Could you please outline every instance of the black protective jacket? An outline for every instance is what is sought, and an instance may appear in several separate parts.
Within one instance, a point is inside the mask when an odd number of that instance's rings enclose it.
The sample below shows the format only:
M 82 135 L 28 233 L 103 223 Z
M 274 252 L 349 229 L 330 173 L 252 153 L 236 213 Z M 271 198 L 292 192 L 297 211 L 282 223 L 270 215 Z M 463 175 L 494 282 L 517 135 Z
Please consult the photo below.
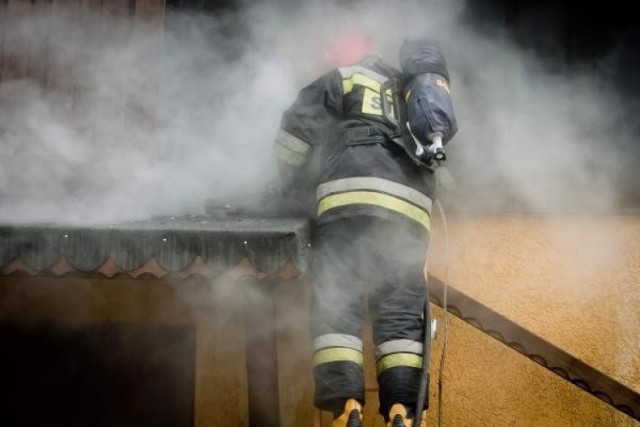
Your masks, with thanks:
M 429 230 L 432 201 L 434 194 L 434 178 L 429 167 L 419 167 L 410 154 L 416 139 L 427 145 L 427 135 L 435 131 L 443 133 L 445 144 L 457 130 L 449 96 L 448 74 L 439 48 L 425 50 L 425 43 L 417 43 L 413 46 L 403 46 L 400 63 L 408 72 L 402 72 L 386 65 L 379 56 L 370 56 L 351 66 L 337 68 L 325 74 L 301 90 L 295 102 L 284 112 L 276 142 L 285 187 L 295 199 L 314 207 L 318 223 L 360 215 L 370 215 L 412 222 Z M 403 123 L 408 120 L 416 138 L 407 137 Z M 313 194 L 315 189 L 315 200 L 305 200 L 305 194 Z

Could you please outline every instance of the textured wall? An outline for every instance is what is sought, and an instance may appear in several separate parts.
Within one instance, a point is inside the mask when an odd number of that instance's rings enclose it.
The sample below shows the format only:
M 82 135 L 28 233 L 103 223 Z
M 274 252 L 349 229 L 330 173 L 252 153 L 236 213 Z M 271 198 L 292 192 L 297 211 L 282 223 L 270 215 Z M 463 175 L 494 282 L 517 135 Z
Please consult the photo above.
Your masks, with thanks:
M 640 341 L 637 334 L 640 320 L 640 217 L 570 216 L 558 217 L 510 216 L 480 217 L 448 217 L 450 266 L 449 281 L 460 290 L 573 355 L 635 390 L 640 390 Z M 443 404 L 445 425 L 462 426 L 507 425 L 546 426 L 635 426 L 640 424 L 510 349 L 455 318 L 450 318 L 450 332 L 445 362 Z M 430 263 L 435 276 L 445 277 L 445 238 L 441 220 L 432 241 Z M 441 333 L 436 342 L 436 353 L 440 352 L 443 337 Z

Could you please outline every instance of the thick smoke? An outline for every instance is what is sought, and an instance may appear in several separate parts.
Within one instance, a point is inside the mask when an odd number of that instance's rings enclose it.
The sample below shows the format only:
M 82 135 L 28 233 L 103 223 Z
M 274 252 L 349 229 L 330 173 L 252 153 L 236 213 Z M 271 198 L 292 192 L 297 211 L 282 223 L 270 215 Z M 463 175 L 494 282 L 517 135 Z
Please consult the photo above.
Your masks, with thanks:
M 463 210 L 501 212 L 564 213 L 612 212 L 619 201 L 618 187 L 626 155 L 633 153 L 620 148 L 632 144 L 633 128 L 624 122 L 625 109 L 623 101 L 607 83 L 603 73 L 583 72 L 579 70 L 557 69 L 562 64 L 522 52 L 502 41 L 490 38 L 463 41 L 474 34 L 464 34 L 458 40 L 465 52 L 458 52 L 450 61 L 454 68 L 453 83 L 462 130 L 450 148 L 451 166 L 463 189 L 458 193 L 454 192 L 455 204 Z
M 621 127 L 625 112 L 603 79 L 579 71 L 550 72 L 549 63 L 510 44 L 502 31 L 481 32 L 464 20 L 465 1 L 429 1 L 311 2 L 302 5 L 292 1 L 252 2 L 216 16 L 168 11 L 163 32 L 154 23 L 132 22 L 108 15 L 58 8 L 4 20 L 4 56 L 19 55 L 25 50 L 46 52 L 47 73 L 2 79 L 0 83 L 0 221 L 34 221 L 97 222 L 204 213 L 208 199 L 254 199 L 275 175 L 271 149 L 281 113 L 302 86 L 324 71 L 322 43 L 343 25 L 354 25 L 374 35 L 380 53 L 395 64 L 397 48 L 405 35 L 424 34 L 440 38 L 452 77 L 452 91 L 461 129 L 450 145 L 448 166 L 458 185 L 444 195 L 457 210 L 523 210 L 528 211 L 605 210 L 616 204 L 620 158 L 611 147 L 628 145 L 633 133 Z

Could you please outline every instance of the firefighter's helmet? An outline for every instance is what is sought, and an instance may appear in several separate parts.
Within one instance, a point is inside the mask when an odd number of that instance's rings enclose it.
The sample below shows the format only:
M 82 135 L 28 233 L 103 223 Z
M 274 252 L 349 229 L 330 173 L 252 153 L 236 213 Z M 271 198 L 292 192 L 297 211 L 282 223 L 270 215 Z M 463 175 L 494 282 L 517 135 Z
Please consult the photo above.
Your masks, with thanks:
M 362 32 L 353 29 L 349 29 L 341 32 L 335 37 L 331 41 L 326 47 L 324 52 L 326 58 L 336 66 L 345 66 L 353 64 L 366 56 L 372 53 L 373 43 L 372 38 Z

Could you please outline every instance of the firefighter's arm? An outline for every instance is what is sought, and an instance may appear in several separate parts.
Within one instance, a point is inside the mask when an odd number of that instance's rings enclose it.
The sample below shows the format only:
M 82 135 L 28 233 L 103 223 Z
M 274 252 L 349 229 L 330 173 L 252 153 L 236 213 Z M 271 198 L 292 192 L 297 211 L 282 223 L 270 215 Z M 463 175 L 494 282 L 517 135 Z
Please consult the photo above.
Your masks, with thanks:
M 325 141 L 327 133 L 342 108 L 342 90 L 340 73 L 335 71 L 326 74 L 301 90 L 292 105 L 283 113 L 280 126 L 274 142 L 276 156 L 278 160 L 281 183 L 285 191 L 297 186 L 304 186 L 313 175 L 315 171 L 309 170 L 310 159 Z
M 295 185 L 296 177 L 304 172 L 304 165 L 307 163 L 312 147 L 310 143 L 294 135 L 287 130 L 281 127 L 278 132 L 274 142 L 275 147 L 276 157 L 278 161 L 279 179 L 280 177 L 279 191 L 283 192 Z

